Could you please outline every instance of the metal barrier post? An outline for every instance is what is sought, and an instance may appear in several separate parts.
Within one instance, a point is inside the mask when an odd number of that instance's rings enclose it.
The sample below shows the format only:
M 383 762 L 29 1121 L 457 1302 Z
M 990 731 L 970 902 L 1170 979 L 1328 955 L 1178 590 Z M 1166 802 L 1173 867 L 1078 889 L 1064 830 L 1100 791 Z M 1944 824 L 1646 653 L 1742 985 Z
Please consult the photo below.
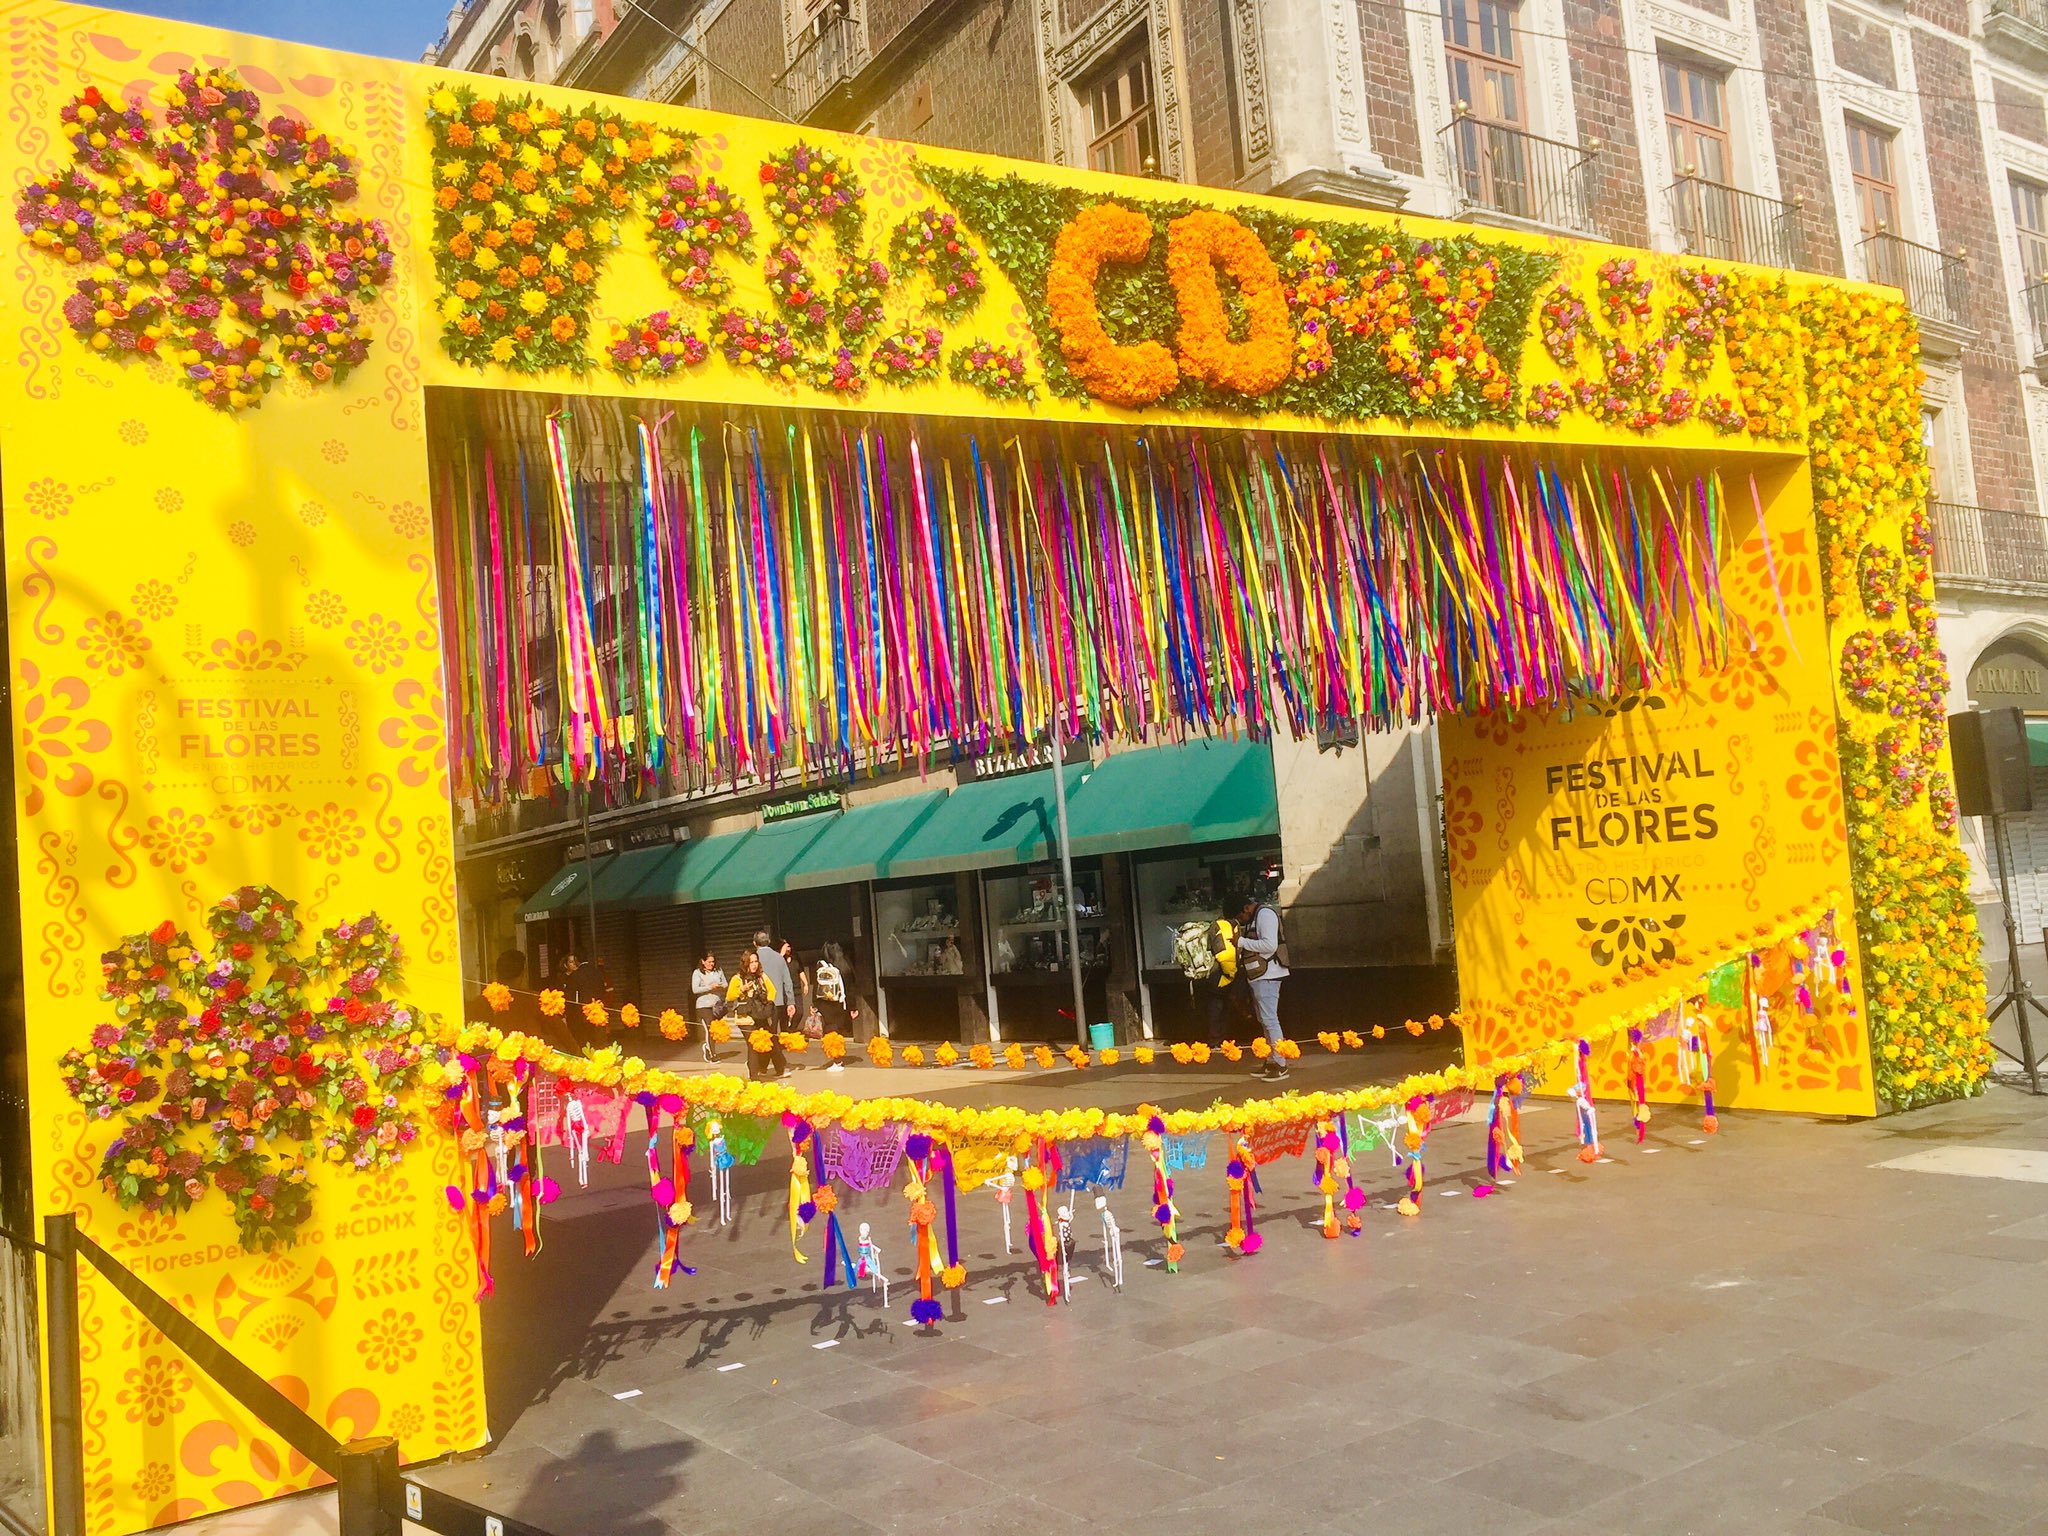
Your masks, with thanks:
M 397 1536 L 401 1528 L 400 1502 L 399 1443 L 390 1436 L 353 1440 L 342 1447 L 337 1475 L 340 1536 Z
M 75 1217 L 68 1212 L 45 1217 L 46 1302 L 45 1311 L 48 1363 L 50 1484 L 49 1499 L 53 1536 L 85 1536 L 77 1233 Z

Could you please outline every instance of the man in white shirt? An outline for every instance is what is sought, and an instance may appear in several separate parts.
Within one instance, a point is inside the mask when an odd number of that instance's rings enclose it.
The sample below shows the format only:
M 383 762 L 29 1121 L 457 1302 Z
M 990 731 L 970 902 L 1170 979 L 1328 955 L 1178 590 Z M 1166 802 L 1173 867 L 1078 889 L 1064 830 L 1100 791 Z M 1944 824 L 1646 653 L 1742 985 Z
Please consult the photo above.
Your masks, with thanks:
M 1289 972 L 1284 962 L 1285 944 L 1280 917 L 1269 893 L 1259 892 L 1248 897 L 1239 915 L 1237 943 L 1240 977 L 1246 980 L 1257 1021 L 1275 1051 L 1258 1070 L 1258 1075 L 1269 1081 L 1282 1081 L 1291 1074 L 1277 1049 L 1284 1036 L 1279 1017 L 1280 985 Z

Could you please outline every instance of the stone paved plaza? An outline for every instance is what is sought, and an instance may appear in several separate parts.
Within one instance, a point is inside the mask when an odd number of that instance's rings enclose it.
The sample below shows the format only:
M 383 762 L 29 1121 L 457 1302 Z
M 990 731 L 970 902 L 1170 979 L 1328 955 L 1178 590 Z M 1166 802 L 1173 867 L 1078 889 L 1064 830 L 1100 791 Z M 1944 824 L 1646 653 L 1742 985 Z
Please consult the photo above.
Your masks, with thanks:
M 812 1231 L 807 1267 L 792 1262 L 782 1215 L 786 1162 L 750 1171 L 732 1228 L 692 1228 L 683 1255 L 700 1270 L 665 1294 L 650 1288 L 655 1230 L 636 1153 L 560 1203 L 537 1262 L 502 1256 L 486 1319 L 497 1448 L 425 1474 L 450 1491 L 564 1536 L 904 1530 L 1048 1535 L 1102 1528 L 1278 1535 L 1323 1532 L 2048 1532 L 2048 1105 L 2000 1087 L 1983 1100 L 1860 1124 L 1731 1113 L 1705 1138 L 1695 1109 L 1660 1109 L 1642 1147 L 1609 1138 L 1610 1163 L 1581 1165 L 1563 1108 L 1531 1104 L 1525 1178 L 1485 1199 L 1472 1196 L 1484 1133 L 1476 1121 L 1437 1132 L 1424 1215 L 1402 1219 L 1383 1154 L 1360 1160 L 1375 1197 L 1362 1238 L 1324 1241 L 1304 1162 L 1269 1168 L 1265 1250 L 1240 1261 L 1216 1245 L 1225 1221 L 1221 1169 L 1183 1177 L 1183 1272 L 1161 1271 L 1139 1176 L 1114 1202 L 1127 1236 L 1125 1290 L 1106 1285 L 1092 1212 L 1080 1212 L 1082 1267 L 1071 1305 L 1045 1307 L 1023 1248 L 1006 1258 L 991 1196 L 962 1201 L 969 1285 L 935 1335 L 913 1329 L 901 1194 L 848 1199 L 842 1221 L 871 1221 L 897 1279 L 889 1308 L 868 1293 L 820 1295 L 822 1235 Z M 1184 1075 L 1090 1075 L 1102 1100 L 1204 1102 L 1241 1084 Z M 1329 1062 L 1295 1075 L 1310 1087 L 1344 1071 Z

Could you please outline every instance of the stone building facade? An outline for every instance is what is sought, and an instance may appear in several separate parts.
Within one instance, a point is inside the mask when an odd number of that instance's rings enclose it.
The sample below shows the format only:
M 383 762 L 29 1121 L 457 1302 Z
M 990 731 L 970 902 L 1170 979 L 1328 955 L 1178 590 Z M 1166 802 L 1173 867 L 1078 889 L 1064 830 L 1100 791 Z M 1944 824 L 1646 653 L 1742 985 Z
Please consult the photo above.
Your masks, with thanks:
M 574 85 L 1060 163 L 1149 171 L 1171 179 L 1573 234 L 1890 282 L 1903 288 L 1923 322 L 1927 438 L 1934 467 L 1938 587 L 1954 681 L 1952 707 L 2018 705 L 2048 721 L 2048 507 L 2041 490 L 2048 416 L 2048 0 L 1095 0 L 471 0 L 430 55 L 453 65 Z M 1367 744 L 1368 767 L 1299 742 L 1276 746 L 1291 922 L 1310 947 L 1378 964 L 1425 966 L 1442 961 L 1450 937 L 1438 886 L 1434 746 L 1429 731 Z M 2015 827 L 2025 933 L 2048 924 L 2048 769 L 2038 815 Z

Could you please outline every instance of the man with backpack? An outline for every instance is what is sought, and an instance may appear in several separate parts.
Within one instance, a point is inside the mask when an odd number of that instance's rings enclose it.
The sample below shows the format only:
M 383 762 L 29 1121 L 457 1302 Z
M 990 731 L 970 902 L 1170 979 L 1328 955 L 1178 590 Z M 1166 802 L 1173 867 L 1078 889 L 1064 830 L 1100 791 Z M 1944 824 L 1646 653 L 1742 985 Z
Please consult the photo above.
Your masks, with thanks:
M 1281 919 L 1268 889 L 1248 895 L 1237 921 L 1238 974 L 1247 984 L 1255 1015 L 1274 1051 L 1257 1073 L 1267 1081 L 1282 1081 L 1290 1075 L 1285 1060 L 1277 1052 L 1284 1035 L 1279 1018 L 1279 997 L 1282 980 L 1288 975 L 1286 944 Z
M 1186 922 L 1176 929 L 1173 954 L 1174 962 L 1189 980 L 1192 992 L 1199 997 L 1208 1041 L 1213 1046 L 1223 1042 L 1228 1014 L 1241 989 L 1232 990 L 1239 971 L 1235 924 L 1227 918 Z

